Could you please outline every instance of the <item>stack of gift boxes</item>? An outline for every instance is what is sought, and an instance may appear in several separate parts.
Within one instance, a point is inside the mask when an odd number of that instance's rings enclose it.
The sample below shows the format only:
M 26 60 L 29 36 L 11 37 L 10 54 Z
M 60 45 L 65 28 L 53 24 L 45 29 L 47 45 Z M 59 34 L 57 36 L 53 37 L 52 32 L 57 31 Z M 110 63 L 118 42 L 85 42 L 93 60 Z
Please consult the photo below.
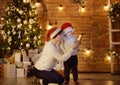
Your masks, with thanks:
M 13 54 L 14 59 L 14 63 L 10 64 L 7 64 L 4 66 L 5 74 L 4 76 L 7 77 L 11 77 L 9 78 L 14 77 L 27 77 L 28 69 L 29 71 L 28 67 L 32 65 L 32 63 L 31 59 L 37 55 L 38 55 L 38 49 L 32 49 L 28 51 L 28 55 L 26 52 L 27 51 L 21 50 L 16 50 Z

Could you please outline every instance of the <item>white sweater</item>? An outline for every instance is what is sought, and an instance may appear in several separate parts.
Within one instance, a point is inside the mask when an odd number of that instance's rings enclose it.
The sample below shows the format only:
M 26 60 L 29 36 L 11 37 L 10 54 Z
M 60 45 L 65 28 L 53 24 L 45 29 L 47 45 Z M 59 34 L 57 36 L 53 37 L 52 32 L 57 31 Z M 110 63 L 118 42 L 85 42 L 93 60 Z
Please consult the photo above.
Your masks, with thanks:
M 61 54 L 58 48 L 57 48 L 53 45 L 51 41 L 47 43 L 45 44 L 47 45 L 45 45 L 43 50 L 42 53 L 41 57 L 39 59 L 35 64 L 35 68 L 39 70 L 44 70 L 51 71 L 55 66 L 58 62 L 63 62 L 69 59 L 72 54 L 74 50 L 72 48 L 68 50 L 65 54 Z
M 64 53 L 66 53 L 73 45 L 77 38 L 73 35 L 65 37 L 64 38 L 64 42 L 60 45 L 62 46 L 60 46 Z M 75 50 L 74 51 L 72 55 L 77 55 L 79 48 L 79 47 Z

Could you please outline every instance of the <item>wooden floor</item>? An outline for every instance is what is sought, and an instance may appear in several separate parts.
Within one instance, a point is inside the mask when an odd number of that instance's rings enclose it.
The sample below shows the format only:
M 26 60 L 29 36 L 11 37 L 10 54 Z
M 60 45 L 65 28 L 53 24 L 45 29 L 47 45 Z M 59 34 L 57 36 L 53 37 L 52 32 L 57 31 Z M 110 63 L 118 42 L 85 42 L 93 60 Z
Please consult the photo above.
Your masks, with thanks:
M 120 75 L 102 74 L 104 73 L 101 74 L 97 74 L 99 73 L 95 74 L 96 73 L 92 74 L 90 73 L 88 74 L 84 73 L 80 73 L 79 75 L 79 79 L 80 85 L 120 85 Z M 35 83 L 33 83 L 35 78 L 33 77 L 27 77 L 29 78 L 23 77 L 25 78 L 0 78 L 0 85 L 39 85 Z M 74 85 L 74 83 L 72 79 L 72 75 L 69 76 L 71 76 L 71 80 L 69 85 Z

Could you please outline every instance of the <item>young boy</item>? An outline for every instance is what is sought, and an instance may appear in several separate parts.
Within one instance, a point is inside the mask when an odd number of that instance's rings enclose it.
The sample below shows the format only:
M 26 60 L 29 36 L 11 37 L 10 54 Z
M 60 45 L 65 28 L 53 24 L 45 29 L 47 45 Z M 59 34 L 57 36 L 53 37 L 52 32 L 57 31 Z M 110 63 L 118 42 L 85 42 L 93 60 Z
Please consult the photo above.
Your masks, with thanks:
M 72 69 L 73 79 L 75 83 L 75 85 L 78 85 L 79 84 L 78 79 L 78 70 L 77 65 L 78 67 L 78 61 L 77 54 L 79 50 L 79 45 L 77 49 L 76 49 L 68 60 L 64 62 L 64 69 L 65 83 L 63 84 L 68 85 L 69 84 L 70 78 L 70 73 Z M 61 27 L 61 28 L 63 31 L 64 32 L 63 37 L 64 38 L 63 45 L 61 46 L 64 52 L 64 53 L 68 51 L 72 46 L 73 44 L 77 39 L 72 33 L 74 32 L 73 25 L 72 27 L 71 23 L 64 23 Z

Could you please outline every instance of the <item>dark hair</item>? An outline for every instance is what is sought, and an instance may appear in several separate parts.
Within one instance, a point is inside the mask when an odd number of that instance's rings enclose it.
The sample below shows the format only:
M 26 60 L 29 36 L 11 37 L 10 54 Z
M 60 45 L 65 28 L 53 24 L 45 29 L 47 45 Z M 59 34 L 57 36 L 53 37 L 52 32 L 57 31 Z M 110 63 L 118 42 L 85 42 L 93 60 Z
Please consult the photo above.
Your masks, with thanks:
M 53 39 L 58 35 L 62 33 L 62 30 L 56 34 L 53 38 Z

